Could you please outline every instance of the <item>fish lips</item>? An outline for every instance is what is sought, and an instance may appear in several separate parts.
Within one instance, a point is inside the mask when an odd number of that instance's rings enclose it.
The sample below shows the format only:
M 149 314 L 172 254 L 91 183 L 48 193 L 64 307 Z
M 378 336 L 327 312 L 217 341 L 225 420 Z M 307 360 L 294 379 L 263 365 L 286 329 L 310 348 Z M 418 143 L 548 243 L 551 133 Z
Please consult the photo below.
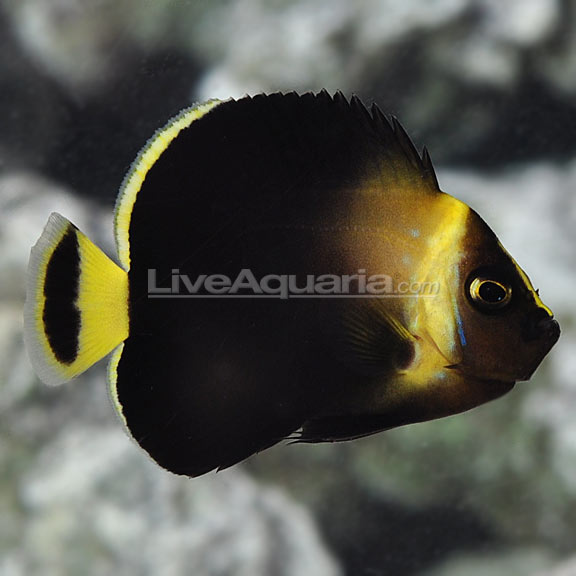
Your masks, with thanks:
M 521 374 L 518 380 L 523 381 L 529 380 L 544 358 L 558 340 L 561 332 L 559 324 L 547 311 L 541 309 L 528 316 L 523 328 L 522 336 L 527 345 L 534 348 L 533 362 L 527 367 L 526 371 Z
M 525 341 L 530 342 L 537 340 L 543 340 L 549 342 L 551 348 L 556 342 L 560 335 L 560 327 L 557 321 L 545 309 L 539 309 L 528 316 L 524 324 L 522 334 Z

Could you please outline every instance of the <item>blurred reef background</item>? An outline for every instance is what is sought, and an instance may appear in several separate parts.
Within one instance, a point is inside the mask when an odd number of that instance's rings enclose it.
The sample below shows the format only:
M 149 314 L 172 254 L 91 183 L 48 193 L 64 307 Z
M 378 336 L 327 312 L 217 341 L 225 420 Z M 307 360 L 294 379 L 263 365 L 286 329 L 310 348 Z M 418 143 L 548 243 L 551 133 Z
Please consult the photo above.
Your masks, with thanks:
M 0 0 L 0 576 L 184 575 L 205 576 L 576 576 L 576 158 L 576 0 L 40 0 Z M 561 323 L 563 336 L 530 383 L 520 384 L 509 396 L 465 414 L 439 421 L 403 428 L 351 443 L 317 446 L 277 447 L 230 470 L 191 481 L 170 475 L 150 462 L 124 434 L 107 396 L 103 363 L 73 384 L 51 390 L 37 382 L 22 344 L 22 310 L 28 254 L 51 211 L 61 212 L 113 254 L 111 213 L 122 177 L 146 139 L 174 113 L 197 100 L 277 90 L 321 90 L 352 93 L 398 117 L 420 148 L 426 143 L 436 164 L 441 188 L 475 207 L 530 276 Z

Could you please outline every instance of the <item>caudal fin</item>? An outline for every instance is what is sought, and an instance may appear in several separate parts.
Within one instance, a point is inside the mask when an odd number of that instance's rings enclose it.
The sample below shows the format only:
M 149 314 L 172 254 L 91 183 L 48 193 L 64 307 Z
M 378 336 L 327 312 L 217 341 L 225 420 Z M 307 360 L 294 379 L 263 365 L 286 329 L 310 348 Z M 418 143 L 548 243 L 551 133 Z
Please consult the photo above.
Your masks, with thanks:
M 129 329 L 128 314 L 128 274 L 110 259 L 69 221 L 57 213 L 53 213 L 36 245 L 31 250 L 27 282 L 27 296 L 24 311 L 24 338 L 31 361 L 40 379 L 51 385 L 58 385 L 71 379 L 83 372 L 110 352 L 127 338 Z

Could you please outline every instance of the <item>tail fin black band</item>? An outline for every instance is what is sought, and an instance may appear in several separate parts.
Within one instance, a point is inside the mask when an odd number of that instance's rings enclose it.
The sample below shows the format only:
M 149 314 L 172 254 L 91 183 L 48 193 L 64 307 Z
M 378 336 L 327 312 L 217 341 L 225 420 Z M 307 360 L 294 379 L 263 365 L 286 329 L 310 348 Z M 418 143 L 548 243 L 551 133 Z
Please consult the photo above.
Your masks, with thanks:
M 27 297 L 24 314 L 25 329 L 24 334 L 31 361 L 41 379 L 49 384 L 56 385 L 67 381 L 78 375 L 118 346 L 128 335 L 128 281 L 126 272 L 114 263 L 70 222 L 55 212 L 50 218 L 39 240 L 32 250 L 29 267 Z

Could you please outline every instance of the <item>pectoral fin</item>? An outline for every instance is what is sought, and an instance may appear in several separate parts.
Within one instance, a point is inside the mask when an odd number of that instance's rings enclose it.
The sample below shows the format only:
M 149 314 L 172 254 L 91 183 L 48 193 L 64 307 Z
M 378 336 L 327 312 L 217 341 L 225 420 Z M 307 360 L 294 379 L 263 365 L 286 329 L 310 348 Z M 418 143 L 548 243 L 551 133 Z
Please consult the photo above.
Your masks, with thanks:
M 334 324 L 334 339 L 339 358 L 353 370 L 367 376 L 381 376 L 391 371 L 400 369 L 408 364 L 413 357 L 416 337 L 409 332 L 400 319 L 390 313 L 385 307 L 384 303 L 381 299 L 375 298 L 350 302 Z

